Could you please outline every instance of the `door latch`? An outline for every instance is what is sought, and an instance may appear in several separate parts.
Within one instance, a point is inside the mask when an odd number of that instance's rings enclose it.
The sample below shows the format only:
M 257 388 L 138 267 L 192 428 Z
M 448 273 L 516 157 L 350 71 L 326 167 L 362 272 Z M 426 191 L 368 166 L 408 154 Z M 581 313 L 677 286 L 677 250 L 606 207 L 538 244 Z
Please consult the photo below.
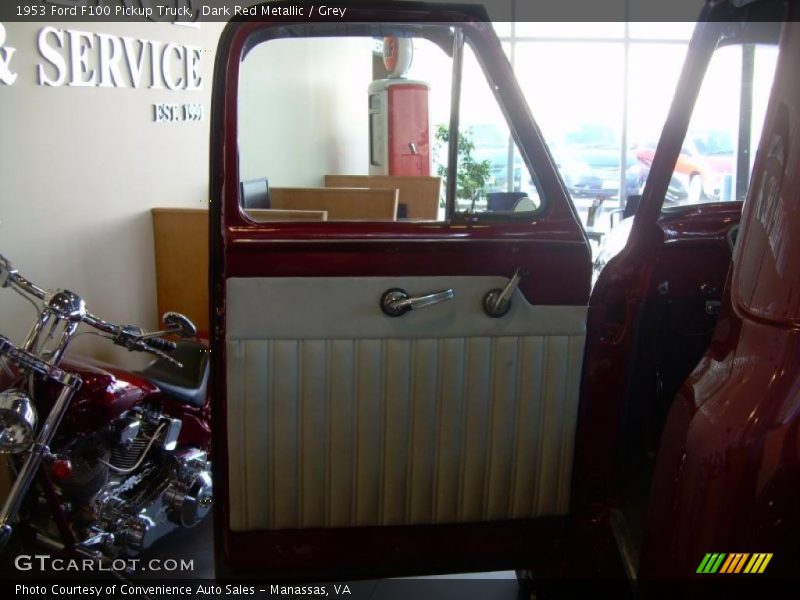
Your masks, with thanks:
M 511 297 L 518 286 L 521 279 L 529 274 L 528 272 L 518 267 L 514 274 L 503 289 L 497 288 L 488 292 L 484 299 L 483 303 L 484 309 L 488 316 L 495 318 L 501 317 L 508 313 L 511 307 Z

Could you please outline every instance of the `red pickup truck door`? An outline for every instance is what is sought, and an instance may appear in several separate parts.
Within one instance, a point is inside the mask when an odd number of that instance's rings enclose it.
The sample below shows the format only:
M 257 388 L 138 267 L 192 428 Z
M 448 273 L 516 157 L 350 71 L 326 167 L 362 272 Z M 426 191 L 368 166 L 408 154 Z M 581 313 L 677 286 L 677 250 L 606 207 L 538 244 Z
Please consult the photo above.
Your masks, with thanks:
M 778 2 L 736 6 L 725 3 L 705 7 L 690 44 L 688 54 L 626 245 L 601 271 L 591 294 L 575 461 L 575 478 L 582 483 L 580 493 L 573 496 L 575 512 L 625 506 L 626 527 L 638 531 L 643 527 L 644 511 L 626 510 L 631 506 L 668 504 L 649 490 L 650 475 L 664 479 L 655 469 L 659 443 L 671 444 L 664 426 L 678 389 L 698 364 L 713 337 L 717 309 L 728 281 L 732 254 L 749 176 L 749 145 L 737 151 L 738 165 L 744 174 L 734 201 L 695 203 L 688 197 L 675 206 L 664 207 L 687 130 L 702 124 L 695 109 L 706 100 L 708 74 L 721 52 L 743 56 L 743 74 L 747 63 L 744 56 L 762 56 L 756 63 L 756 80 L 771 82 L 777 41 L 784 7 Z M 752 110 L 753 97 L 765 99 L 770 87 L 753 88 L 752 64 L 749 79 L 741 74 L 742 96 L 752 106 L 738 118 L 733 136 L 760 130 L 764 112 Z M 694 540 L 695 529 L 669 533 Z M 666 554 L 669 545 L 655 539 L 652 546 Z M 673 568 L 664 560 L 665 569 Z
M 219 572 L 258 572 L 260 576 L 306 577 L 359 572 L 415 572 L 528 564 L 534 554 L 551 552 L 570 504 L 573 448 L 590 279 L 589 246 L 490 24 L 480 22 L 480 14 L 446 7 L 423 8 L 409 2 L 409 8 L 348 8 L 346 23 L 306 23 L 294 29 L 285 23 L 233 22 L 224 31 L 218 54 L 213 104 L 211 178 L 211 266 L 217 558 Z M 463 37 L 481 64 L 526 166 L 535 175 L 539 208 L 529 213 L 472 214 L 455 208 L 455 181 L 443 181 L 449 192 L 448 216 L 440 221 L 386 221 L 256 222 L 240 210 L 237 116 L 240 68 L 244 48 L 284 36 L 419 34 L 419 22 L 439 22 L 442 36 Z M 394 288 L 414 297 L 452 290 L 452 298 L 393 317 L 381 310 L 381 298 Z M 516 271 L 523 274 L 506 315 L 495 318 L 485 313 L 484 298 L 493 289 L 504 288 Z M 285 144 L 314 146 L 321 139 L 290 139 Z

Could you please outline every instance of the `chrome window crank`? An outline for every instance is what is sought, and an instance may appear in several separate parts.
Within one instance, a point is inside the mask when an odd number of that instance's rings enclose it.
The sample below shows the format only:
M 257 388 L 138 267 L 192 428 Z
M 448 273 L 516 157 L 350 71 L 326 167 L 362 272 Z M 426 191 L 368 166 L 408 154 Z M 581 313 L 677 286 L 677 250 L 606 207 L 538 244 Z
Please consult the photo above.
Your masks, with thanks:
M 507 314 L 511 306 L 511 297 L 518 286 L 521 279 L 529 274 L 521 268 L 517 268 L 512 277 L 503 289 L 497 288 L 490 291 L 484 298 L 483 306 L 487 315 L 493 318 L 498 318 Z
M 454 298 L 454 293 L 453 288 L 422 296 L 411 297 L 404 289 L 394 288 L 386 291 L 382 296 L 380 302 L 380 306 L 382 311 L 389 316 L 396 317 L 401 315 L 409 311 L 424 308 Z

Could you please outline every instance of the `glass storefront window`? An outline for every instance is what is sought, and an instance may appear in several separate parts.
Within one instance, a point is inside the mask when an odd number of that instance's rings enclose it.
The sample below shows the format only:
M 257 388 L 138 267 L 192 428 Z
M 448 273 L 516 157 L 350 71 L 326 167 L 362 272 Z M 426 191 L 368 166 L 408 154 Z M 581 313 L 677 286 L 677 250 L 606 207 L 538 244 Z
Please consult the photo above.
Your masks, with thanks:
M 628 24 L 629 38 L 634 41 L 641 40 L 682 40 L 688 42 L 692 35 L 695 25 L 693 22 L 632 22 Z
M 568 38 L 572 39 L 587 38 L 615 38 L 620 40 L 624 37 L 625 23 L 621 22 L 538 22 L 534 21 L 526 22 L 516 22 L 516 36 L 520 38 L 530 37 L 545 38 Z
M 517 42 L 515 50 L 515 68 L 518 79 L 585 226 L 592 228 L 600 205 L 619 198 L 624 88 L 624 48 L 622 43 L 574 42 Z
M 628 138 L 630 147 L 635 148 L 648 145 L 658 141 L 668 112 L 686 54 L 687 44 L 670 44 L 634 43 L 630 45 L 629 63 Z

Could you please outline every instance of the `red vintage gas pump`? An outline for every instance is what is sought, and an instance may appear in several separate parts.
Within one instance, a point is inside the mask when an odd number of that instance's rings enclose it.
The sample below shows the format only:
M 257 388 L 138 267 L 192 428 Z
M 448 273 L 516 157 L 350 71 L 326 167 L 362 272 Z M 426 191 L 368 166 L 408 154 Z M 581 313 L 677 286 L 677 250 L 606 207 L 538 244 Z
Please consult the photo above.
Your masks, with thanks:
M 430 141 L 428 103 L 428 83 L 404 78 L 413 60 L 413 44 L 411 39 L 388 37 L 384 39 L 383 51 L 384 64 L 389 73 L 389 78 L 372 81 L 368 89 L 370 127 L 370 175 L 419 176 L 430 176 Z

